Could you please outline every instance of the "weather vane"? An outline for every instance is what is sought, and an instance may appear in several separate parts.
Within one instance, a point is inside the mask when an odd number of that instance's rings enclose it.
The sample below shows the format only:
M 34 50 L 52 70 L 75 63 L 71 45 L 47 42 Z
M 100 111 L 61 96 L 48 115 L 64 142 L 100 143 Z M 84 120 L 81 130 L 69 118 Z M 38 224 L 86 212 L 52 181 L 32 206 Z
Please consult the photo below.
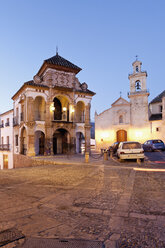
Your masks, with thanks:
M 58 55 L 58 46 L 56 46 L 56 55 Z

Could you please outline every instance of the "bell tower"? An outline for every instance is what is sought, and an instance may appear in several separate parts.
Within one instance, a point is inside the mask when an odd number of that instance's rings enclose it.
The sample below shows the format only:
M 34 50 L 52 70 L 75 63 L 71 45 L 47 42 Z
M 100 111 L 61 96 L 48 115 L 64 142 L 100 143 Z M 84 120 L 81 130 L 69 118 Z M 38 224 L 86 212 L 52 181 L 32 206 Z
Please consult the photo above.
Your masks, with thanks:
M 144 125 L 147 121 L 148 123 L 148 99 L 149 93 L 147 89 L 146 84 L 147 73 L 146 71 L 142 71 L 141 68 L 142 62 L 137 60 L 132 63 L 133 69 L 133 73 L 128 75 L 128 77 L 130 81 L 130 93 L 129 91 L 128 96 L 130 99 L 130 106 L 131 110 L 130 114 L 131 120 L 131 124 L 135 126 L 139 126 Z

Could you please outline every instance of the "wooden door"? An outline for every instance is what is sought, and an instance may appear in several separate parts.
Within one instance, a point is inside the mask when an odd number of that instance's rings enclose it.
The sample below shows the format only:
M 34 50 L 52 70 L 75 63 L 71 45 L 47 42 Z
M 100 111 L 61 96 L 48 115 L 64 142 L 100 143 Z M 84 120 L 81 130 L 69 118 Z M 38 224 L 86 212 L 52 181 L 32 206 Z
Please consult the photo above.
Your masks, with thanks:
M 3 169 L 8 169 L 8 155 L 3 154 Z
M 120 142 L 127 141 L 127 132 L 124 130 L 120 130 L 118 131 L 117 132 L 117 142 Z

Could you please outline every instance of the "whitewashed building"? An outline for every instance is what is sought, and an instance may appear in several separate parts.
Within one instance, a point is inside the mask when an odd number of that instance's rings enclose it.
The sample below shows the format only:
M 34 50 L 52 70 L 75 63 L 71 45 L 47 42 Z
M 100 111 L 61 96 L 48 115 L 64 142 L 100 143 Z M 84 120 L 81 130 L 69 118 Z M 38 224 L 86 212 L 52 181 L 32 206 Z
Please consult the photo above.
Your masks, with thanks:
M 0 143 L 0 169 L 12 169 L 13 167 L 13 109 L 12 109 L 0 115 L 1 122 L 0 125 L 1 132 Z
M 161 139 L 165 142 L 165 90 L 160 95 L 153 99 L 148 106 L 148 99 L 149 93 L 146 82 L 147 76 L 147 71 L 142 71 L 141 67 L 142 63 L 137 60 L 132 64 L 133 68 L 133 72 L 128 76 L 130 84 L 130 90 L 128 93 L 128 100 L 121 97 L 117 99 L 113 104 L 112 102 L 111 108 L 108 109 L 99 114 L 95 113 L 95 132 L 96 146 L 98 150 L 102 148 L 106 148 L 110 146 L 113 142 L 130 141 L 138 141 L 142 143 L 149 139 Z

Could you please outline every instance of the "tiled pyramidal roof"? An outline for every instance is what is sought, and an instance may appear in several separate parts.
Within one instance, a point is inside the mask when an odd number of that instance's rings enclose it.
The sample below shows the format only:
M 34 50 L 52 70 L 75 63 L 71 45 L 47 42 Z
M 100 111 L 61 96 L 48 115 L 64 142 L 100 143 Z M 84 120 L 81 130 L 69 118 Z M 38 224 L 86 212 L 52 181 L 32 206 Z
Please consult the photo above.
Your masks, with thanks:
M 47 62 L 45 63 L 56 65 L 70 68 L 75 69 L 79 71 L 81 70 L 81 68 L 75 65 L 69 61 L 58 55 L 58 52 L 56 55 L 44 61 Z
M 165 96 L 165 90 L 161 93 L 150 102 L 150 103 L 154 103 L 161 102 L 163 97 Z

